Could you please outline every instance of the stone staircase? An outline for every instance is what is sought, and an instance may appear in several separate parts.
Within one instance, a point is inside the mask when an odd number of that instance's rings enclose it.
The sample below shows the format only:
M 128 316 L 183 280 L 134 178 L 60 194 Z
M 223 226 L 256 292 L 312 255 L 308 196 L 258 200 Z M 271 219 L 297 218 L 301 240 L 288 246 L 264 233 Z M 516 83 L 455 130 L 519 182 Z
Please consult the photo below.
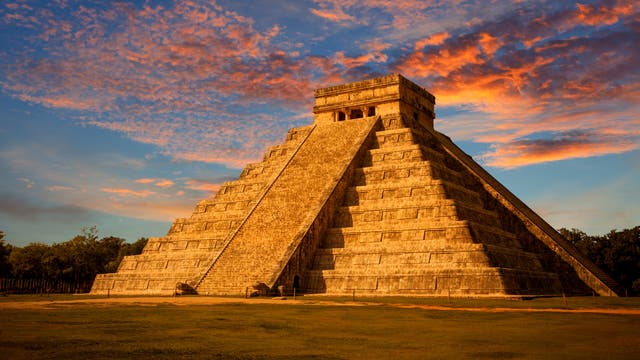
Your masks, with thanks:
M 499 296 L 524 292 L 528 294 L 558 294 L 563 290 L 556 274 L 543 268 L 536 254 L 523 250 L 514 233 L 504 231 L 497 212 L 485 208 L 481 194 L 464 186 L 466 173 L 449 168 L 447 156 L 442 150 L 425 139 L 428 135 L 406 125 L 399 113 L 395 118 L 388 118 L 384 124 L 390 128 L 376 132 L 376 140 L 354 173 L 351 185 L 346 191 L 343 205 L 337 209 L 332 228 L 328 229 L 319 249 L 316 253 L 311 270 L 303 276 L 302 291 L 313 293 L 385 295 L 450 295 Z
M 246 290 L 259 283 L 266 288 L 272 288 L 289 262 L 292 254 L 300 245 L 329 199 L 362 145 L 369 136 L 376 122 L 376 117 L 371 117 L 356 121 L 325 124 L 316 126 L 269 188 L 263 197 L 231 238 L 221 255 L 215 260 L 197 287 L 198 292 L 202 294 L 244 294 Z

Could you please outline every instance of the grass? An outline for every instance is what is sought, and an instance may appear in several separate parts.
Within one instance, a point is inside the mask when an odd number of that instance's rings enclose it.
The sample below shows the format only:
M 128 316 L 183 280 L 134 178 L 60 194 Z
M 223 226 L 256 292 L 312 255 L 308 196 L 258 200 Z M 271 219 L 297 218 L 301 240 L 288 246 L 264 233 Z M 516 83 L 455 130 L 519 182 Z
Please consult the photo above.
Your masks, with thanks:
M 338 306 L 270 304 L 173 305 L 165 303 L 141 305 L 123 304 L 102 305 L 57 303 L 44 308 L 4 309 L 0 300 L 0 358 L 13 359 L 171 359 L 175 358 L 190 359 L 413 359 L 436 358 L 475 359 L 634 359 L 640 351 L 640 315 L 622 315 L 575 313 L 435 311 L 431 310 L 398 308 L 384 303 L 403 303 L 468 307 L 471 301 L 479 307 L 501 307 L 505 305 L 548 308 L 565 306 L 562 299 L 542 299 L 519 301 L 452 299 L 453 305 L 446 299 L 373 298 L 382 305 L 362 306 Z M 638 298 L 628 302 L 596 297 L 605 308 L 639 307 Z M 567 298 L 569 304 L 594 308 L 591 298 Z M 24 301 L 37 300 L 38 296 L 30 296 Z
M 483 298 L 453 298 L 403 297 L 355 297 L 355 301 L 360 302 L 367 302 L 389 304 L 426 305 L 443 306 L 455 308 L 479 307 L 484 308 L 509 308 L 522 309 L 526 308 L 539 309 L 585 309 L 589 308 L 610 309 L 622 309 L 627 308 L 636 309 L 640 309 L 640 297 L 601 297 L 556 297 L 536 298 L 527 300 L 515 299 Z M 326 300 L 345 303 L 354 301 L 354 297 L 332 297 L 311 295 L 300 297 L 299 300 Z

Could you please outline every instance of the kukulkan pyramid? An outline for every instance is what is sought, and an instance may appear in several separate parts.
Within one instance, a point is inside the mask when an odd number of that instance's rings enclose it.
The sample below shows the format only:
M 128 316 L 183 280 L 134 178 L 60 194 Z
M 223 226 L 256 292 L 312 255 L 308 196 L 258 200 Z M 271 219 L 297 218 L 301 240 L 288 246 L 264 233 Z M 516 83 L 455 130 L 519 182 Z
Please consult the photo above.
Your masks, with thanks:
M 255 289 L 268 293 L 283 285 L 287 292 L 337 294 L 437 296 L 523 296 L 596 294 L 615 297 L 620 291 L 619 285 L 583 256 L 549 225 L 446 137 L 433 129 L 435 96 L 400 75 L 390 75 L 385 77 L 315 90 L 314 121 L 312 125 L 291 129 L 282 144 L 270 147 L 261 162 L 247 165 L 237 180 L 225 183 L 213 198 L 200 201 L 189 219 L 176 219 L 165 237 L 151 238 L 141 255 L 125 257 L 116 273 L 98 275 L 91 291 L 95 294 L 173 294 L 177 285 L 190 287 L 200 294 L 242 295 Z

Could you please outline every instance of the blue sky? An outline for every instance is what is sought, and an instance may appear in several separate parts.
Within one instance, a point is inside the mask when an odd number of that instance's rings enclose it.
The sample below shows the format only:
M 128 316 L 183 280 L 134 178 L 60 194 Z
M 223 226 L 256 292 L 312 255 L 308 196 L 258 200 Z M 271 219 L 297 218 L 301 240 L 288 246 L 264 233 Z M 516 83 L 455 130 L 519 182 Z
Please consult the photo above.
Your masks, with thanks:
M 221 1 L 7 1 L 0 4 L 0 228 L 10 243 L 20 246 L 33 242 L 65 242 L 86 226 L 97 225 L 101 236 L 120 236 L 134 242 L 140 236 L 164 236 L 174 218 L 188 216 L 198 200 L 213 196 L 221 183 L 236 178 L 245 164 L 259 160 L 267 146 L 282 142 L 288 128 L 312 122 L 313 89 L 399 72 L 436 95 L 436 129 L 446 134 L 554 227 L 578 228 L 594 235 L 640 223 L 640 134 L 639 7 L 634 1 L 415 1 L 411 0 Z

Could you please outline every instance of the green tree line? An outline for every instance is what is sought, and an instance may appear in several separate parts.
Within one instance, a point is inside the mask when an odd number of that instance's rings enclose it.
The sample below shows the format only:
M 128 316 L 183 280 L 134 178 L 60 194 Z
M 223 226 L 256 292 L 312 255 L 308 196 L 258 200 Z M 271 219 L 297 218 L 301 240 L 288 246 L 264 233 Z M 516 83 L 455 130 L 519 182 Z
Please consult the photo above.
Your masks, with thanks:
M 80 234 L 65 242 L 49 245 L 41 243 L 32 243 L 23 247 L 16 247 L 6 243 L 4 239 L 5 233 L 0 230 L 0 278 L 21 279 L 42 279 L 80 284 L 80 283 L 91 284 L 98 273 L 115 272 L 124 256 L 140 254 L 147 242 L 147 238 L 141 238 L 133 243 L 127 243 L 125 239 L 111 236 L 99 238 L 96 226 L 88 228 L 83 228 Z

